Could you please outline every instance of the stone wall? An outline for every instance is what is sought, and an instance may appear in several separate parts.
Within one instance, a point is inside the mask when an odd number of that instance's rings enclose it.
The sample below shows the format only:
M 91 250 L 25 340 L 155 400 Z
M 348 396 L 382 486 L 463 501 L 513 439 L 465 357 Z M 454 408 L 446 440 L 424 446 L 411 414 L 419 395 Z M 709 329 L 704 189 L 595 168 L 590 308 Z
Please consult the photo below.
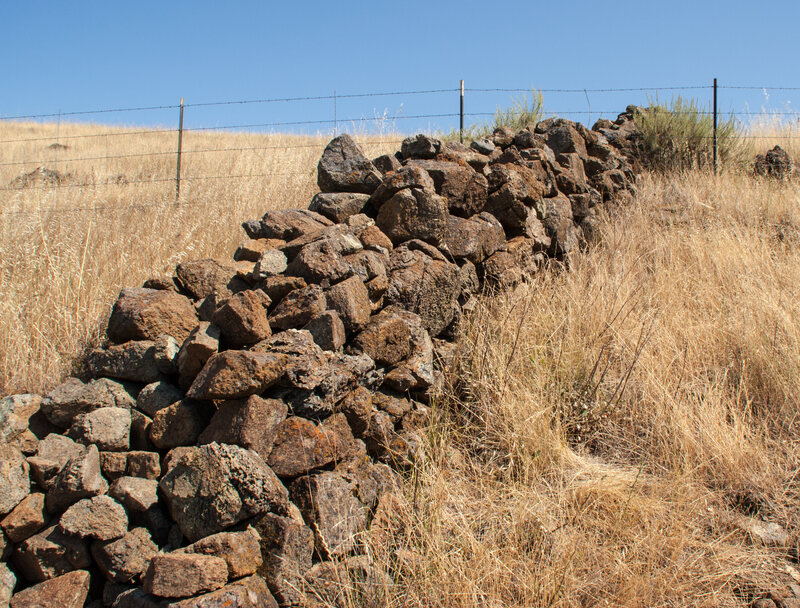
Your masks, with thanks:
M 14 608 L 39 605 L 141 607 L 317 605 L 324 599 L 335 602 L 344 581 L 371 595 L 391 584 L 391 573 L 379 570 L 364 553 L 365 542 L 402 502 L 403 473 L 416 458 L 430 403 L 453 356 L 458 327 L 479 294 L 509 288 L 535 273 L 548 258 L 564 261 L 597 238 L 597 209 L 603 204 L 623 204 L 632 196 L 634 174 L 625 155 L 625 116 L 595 132 L 567 120 L 549 119 L 518 133 L 503 129 L 469 147 L 420 135 L 406 139 L 397 153 L 369 160 L 348 135 L 338 137 L 329 143 L 317 167 L 320 190 L 307 209 L 273 211 L 242 225 L 248 237 L 229 260 L 207 259 L 179 264 L 172 278 L 122 290 L 108 321 L 106 345 L 88 356 L 86 379 L 70 378 L 46 396 L 16 395 L 0 401 L 0 604 L 9 597 Z

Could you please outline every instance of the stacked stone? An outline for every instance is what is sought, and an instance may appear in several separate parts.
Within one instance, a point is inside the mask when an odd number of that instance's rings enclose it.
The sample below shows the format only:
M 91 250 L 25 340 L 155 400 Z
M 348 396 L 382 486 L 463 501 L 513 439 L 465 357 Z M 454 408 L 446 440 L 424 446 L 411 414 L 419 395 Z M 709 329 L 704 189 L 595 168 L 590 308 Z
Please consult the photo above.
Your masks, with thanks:
M 403 141 L 401 152 L 369 160 L 348 135 L 329 143 L 317 168 L 320 190 L 307 209 L 273 211 L 243 225 L 248 236 L 230 261 L 208 259 L 180 264 L 170 280 L 152 280 L 121 292 L 107 324 L 107 345 L 87 356 L 87 381 L 71 377 L 45 397 L 18 394 L 0 401 L 0 598 L 15 608 L 38 605 L 140 607 L 315 605 L 341 593 L 340 581 L 354 579 L 375 594 L 392 582 L 363 555 L 369 522 L 381 520 L 400 505 L 401 471 L 413 462 L 441 372 L 453 355 L 452 340 L 475 295 L 487 288 L 507 288 L 531 275 L 547 257 L 564 259 L 595 234 L 597 206 L 630 196 L 633 173 L 603 135 L 569 121 L 552 119 L 516 134 L 504 128 L 468 147 L 420 135 Z

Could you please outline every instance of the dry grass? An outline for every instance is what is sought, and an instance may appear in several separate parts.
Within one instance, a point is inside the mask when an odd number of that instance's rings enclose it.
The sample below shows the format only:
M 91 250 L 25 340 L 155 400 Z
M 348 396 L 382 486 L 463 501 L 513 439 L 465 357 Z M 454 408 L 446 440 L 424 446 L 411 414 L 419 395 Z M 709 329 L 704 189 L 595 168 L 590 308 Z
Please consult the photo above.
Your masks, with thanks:
M 181 200 L 175 205 L 175 153 L 178 138 L 175 132 L 108 136 L 131 130 L 98 126 L 21 123 L 0 123 L 0 141 L 37 138 L 28 142 L 0 143 L 0 393 L 45 390 L 60 381 L 77 353 L 98 340 L 98 329 L 120 289 L 169 272 L 182 260 L 209 257 L 229 258 L 244 235 L 239 223 L 260 216 L 269 209 L 307 206 L 316 189 L 316 164 L 329 138 L 201 132 L 185 134 L 183 145 Z M 15 179 L 40 167 L 58 171 L 65 178 L 57 189 L 40 180 L 27 189 L 9 190 Z M 377 155 L 397 147 L 397 136 L 360 138 L 368 154 Z M 232 152 L 194 152 L 198 150 L 245 149 Z M 49 147 L 58 140 L 69 148 L 56 150 Z M 126 158 L 104 159 L 99 157 L 133 155 Z
M 693 172 L 669 177 L 643 175 L 636 200 L 627 208 L 609 210 L 600 245 L 575 257 L 568 272 L 555 267 L 511 293 L 483 300 L 467 323 L 459 344 L 459 363 L 434 411 L 422 457 L 410 475 L 407 512 L 400 517 L 393 537 L 371 543 L 376 560 L 391 564 L 398 587 L 383 602 L 393 606 L 739 606 L 769 589 L 787 585 L 786 567 L 796 558 L 800 456 L 796 443 L 800 389 L 800 204 L 797 185 L 769 183 L 733 173 L 714 178 Z M 186 182 L 184 204 L 173 206 L 170 182 L 3 192 L 2 282 L 0 286 L 0 392 L 43 389 L 56 382 L 83 345 L 97 340 L 97 327 L 121 286 L 137 284 L 189 257 L 228 256 L 242 236 L 238 223 L 272 208 L 305 205 L 314 191 L 314 168 L 325 139 L 210 134 L 190 136 L 185 148 L 314 144 L 307 148 L 187 156 L 184 175 L 268 174 L 272 177 Z M 171 176 L 173 159 L 96 162 L 68 168 L 77 182 L 99 183 L 120 173 L 132 181 Z M 745 512 L 786 526 L 792 534 L 789 549 L 761 548 L 731 523 Z M 109 154 L 106 144 L 88 139 L 59 152 L 60 158 Z M 174 133 L 111 149 L 127 153 L 174 147 Z M 51 152 L 48 139 L 29 149 L 3 147 L 3 162 Z M 1 137 L 53 133 L 54 126 L 4 125 Z M 0 186 L 38 165 L 2 167 Z M 785 133 L 775 132 L 775 140 L 756 140 L 758 149 L 789 141 Z M 392 149 L 394 144 L 372 140 L 370 154 Z M 71 211 L 96 206 L 104 210 Z

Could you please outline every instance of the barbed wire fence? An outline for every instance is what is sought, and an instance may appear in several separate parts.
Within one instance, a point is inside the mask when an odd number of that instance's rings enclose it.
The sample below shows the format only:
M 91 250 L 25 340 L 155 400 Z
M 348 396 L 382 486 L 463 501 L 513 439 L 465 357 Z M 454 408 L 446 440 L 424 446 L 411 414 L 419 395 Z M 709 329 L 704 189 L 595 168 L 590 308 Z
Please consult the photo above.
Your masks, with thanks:
M 60 126 L 63 119 L 161 111 L 178 111 L 180 118 L 177 128 L 110 128 L 108 132 L 72 134 L 51 136 L 15 137 L 0 139 L 0 154 L 4 146 L 50 141 L 57 147 L 74 140 L 122 138 L 155 135 L 176 135 L 177 148 L 168 150 L 60 158 L 18 158 L 0 161 L 0 167 L 33 166 L 44 169 L 50 163 L 61 166 L 98 161 L 175 157 L 175 174 L 145 179 L 83 183 L 65 183 L 25 184 L 0 186 L 0 193 L 16 193 L 24 191 L 137 185 L 158 183 L 175 184 L 176 202 L 180 197 L 180 182 L 247 179 L 307 175 L 307 173 L 288 172 L 200 175 L 181 175 L 181 158 L 185 155 L 210 154 L 241 154 L 246 152 L 279 151 L 307 148 L 323 148 L 323 142 L 274 145 L 207 147 L 182 149 L 183 134 L 210 132 L 262 135 L 275 134 L 265 130 L 308 128 L 332 130 L 335 136 L 343 125 L 363 125 L 381 118 L 349 117 L 339 118 L 337 108 L 340 101 L 376 98 L 404 98 L 451 94 L 459 99 L 452 112 L 400 114 L 392 117 L 391 121 L 408 121 L 435 120 L 458 124 L 451 128 L 451 134 L 458 134 L 463 142 L 466 120 L 485 121 L 494 117 L 496 112 L 489 111 L 465 112 L 465 98 L 502 94 L 568 94 L 584 96 L 587 109 L 548 109 L 547 114 L 564 117 L 617 118 L 622 108 L 598 110 L 592 108 L 590 94 L 623 93 L 654 94 L 691 92 L 692 96 L 704 92 L 713 95 L 713 103 L 709 102 L 709 110 L 698 110 L 696 114 L 713 117 L 715 135 L 687 136 L 688 139 L 713 139 L 716 145 L 716 125 L 720 113 L 717 106 L 717 90 L 798 92 L 800 87 L 781 87 L 718 85 L 715 78 L 713 85 L 700 85 L 657 87 L 581 88 L 468 88 L 462 80 L 459 87 L 435 89 L 250 99 L 189 103 L 170 104 L 0 116 L 0 123 L 27 121 L 52 122 L 55 118 Z M 287 104 L 310 101 L 327 101 L 333 104 L 333 117 L 313 120 L 232 123 L 212 126 L 203 125 L 183 127 L 184 111 L 193 109 L 232 106 Z M 795 111 L 726 111 L 725 118 L 799 116 Z M 119 207 L 90 206 L 48 210 L 66 213 L 95 212 Z M 41 211 L 0 211 L 0 216 L 36 214 Z M 129 205 L 125 208 L 135 209 L 165 206 L 165 203 Z M 382 144 L 400 144 L 403 140 L 396 138 L 380 140 Z M 208 203 L 179 202 L 187 205 Z M 751 134 L 748 139 L 759 139 Z

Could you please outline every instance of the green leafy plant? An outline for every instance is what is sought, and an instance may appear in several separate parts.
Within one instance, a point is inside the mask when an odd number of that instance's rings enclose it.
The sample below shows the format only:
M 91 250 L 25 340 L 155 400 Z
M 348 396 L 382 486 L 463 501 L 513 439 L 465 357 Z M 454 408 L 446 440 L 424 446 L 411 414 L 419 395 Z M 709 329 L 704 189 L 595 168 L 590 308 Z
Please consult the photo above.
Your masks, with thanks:
M 650 101 L 648 106 L 637 112 L 634 119 L 641 132 L 641 146 L 642 160 L 654 169 L 667 170 L 680 170 L 712 166 L 713 162 L 713 114 L 703 109 L 696 99 L 686 100 L 679 96 L 667 104 L 660 103 L 657 98 Z M 744 138 L 739 121 L 731 113 L 730 117 L 718 119 L 717 130 L 718 165 L 722 167 L 740 167 L 751 161 L 752 153 L 749 143 Z

